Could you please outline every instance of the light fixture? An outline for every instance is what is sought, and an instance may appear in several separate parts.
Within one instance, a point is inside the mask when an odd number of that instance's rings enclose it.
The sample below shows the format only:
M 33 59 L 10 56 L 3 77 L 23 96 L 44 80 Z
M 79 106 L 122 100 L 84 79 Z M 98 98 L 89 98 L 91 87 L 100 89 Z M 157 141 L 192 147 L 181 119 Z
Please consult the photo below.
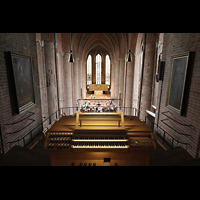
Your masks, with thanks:
M 128 54 L 127 57 L 126 62 L 132 62 L 131 55 L 130 51 L 131 53 L 131 50 L 128 50 Z
M 70 33 L 70 46 L 71 48 L 69 53 L 70 53 L 69 61 L 67 62 L 73 63 L 74 61 L 72 50 L 72 33 Z
M 73 63 L 74 61 L 72 50 L 70 50 L 70 54 L 69 61 L 67 61 Z

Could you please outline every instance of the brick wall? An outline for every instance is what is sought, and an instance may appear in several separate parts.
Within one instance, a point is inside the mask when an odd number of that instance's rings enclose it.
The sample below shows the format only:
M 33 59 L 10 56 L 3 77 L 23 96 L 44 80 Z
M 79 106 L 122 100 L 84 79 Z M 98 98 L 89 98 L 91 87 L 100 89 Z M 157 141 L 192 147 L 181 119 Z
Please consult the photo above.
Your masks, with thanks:
M 181 145 L 194 157 L 200 157 L 199 147 L 200 135 L 200 89 L 200 33 L 165 33 L 164 35 L 163 52 L 163 56 L 162 60 L 165 61 L 165 67 L 163 85 L 163 90 L 161 100 L 160 115 L 158 123 L 162 128 L 168 132 L 175 138 L 185 143 L 189 143 L 191 145 Z M 185 51 L 189 51 L 193 52 L 193 56 L 191 64 L 188 69 L 189 77 L 189 81 L 186 86 L 187 94 L 186 102 L 183 106 L 185 111 L 182 117 L 165 107 L 167 91 L 169 71 L 170 67 L 171 56 Z M 180 132 L 184 134 L 188 134 L 191 136 L 186 136 L 178 134 L 162 122 L 160 121 L 166 118 L 162 113 L 167 111 L 171 112 L 166 114 L 179 123 L 177 123 L 170 119 L 165 121 L 168 124 L 173 128 Z M 158 109 L 160 97 L 161 81 L 159 83 L 159 90 L 157 102 L 157 107 Z M 157 112 L 155 122 L 157 123 L 158 116 Z M 193 125 L 191 126 L 185 126 L 180 124 Z M 173 145 L 177 145 L 176 143 Z
M 23 137 L 27 133 L 32 129 L 39 123 L 41 122 L 41 107 L 39 87 L 39 81 L 37 61 L 36 44 L 36 35 L 33 33 L 1 33 L 0 36 L 0 122 L 5 154 L 9 150 L 9 146 L 7 143 Z M 26 112 L 17 115 L 16 108 L 16 102 L 15 89 L 13 83 L 11 71 L 11 67 L 7 59 L 5 52 L 10 52 L 8 51 L 24 55 L 32 56 L 33 78 L 34 89 L 35 99 L 35 105 L 28 110 L 34 113 L 29 119 L 35 120 L 31 125 L 27 125 L 32 121 L 27 119 L 20 122 L 20 120 L 24 119 L 32 113 Z M 16 131 L 21 129 L 26 126 L 22 131 L 12 134 L 6 134 L 8 133 Z M 17 123 L 10 125 L 4 125 L 6 124 L 10 124 L 12 123 Z
M 48 33 L 36 34 L 32 33 L 1 33 L 0 38 L 0 121 L 5 150 L 5 152 L 9 150 L 7 143 L 23 136 L 37 124 L 42 121 L 42 116 L 47 116 L 54 112 L 58 109 L 57 84 L 57 75 L 60 82 L 58 87 L 63 86 L 59 90 L 60 98 L 63 99 L 62 106 L 72 106 L 72 98 L 79 97 L 80 93 L 80 84 L 74 87 L 75 90 L 72 97 L 72 92 L 73 84 L 68 83 L 75 82 L 80 75 L 76 69 L 84 64 L 76 59 L 74 64 L 68 64 L 68 51 L 69 47 L 64 47 L 69 43 L 63 40 L 58 46 L 57 53 L 60 55 L 56 57 L 54 39 L 54 33 Z M 190 144 L 190 146 L 182 146 L 194 157 L 200 157 L 200 127 L 199 122 L 200 108 L 199 106 L 200 94 L 199 90 L 200 86 L 200 33 L 165 33 L 163 41 L 163 53 L 162 60 L 166 62 L 165 67 L 163 85 L 163 90 L 161 99 L 160 116 L 158 123 L 159 125 L 177 139 Z M 29 113 L 16 114 L 16 103 L 11 75 L 9 70 L 8 63 L 6 66 L 5 52 L 12 51 L 19 54 L 30 55 L 33 60 L 33 76 L 35 97 L 36 105 L 29 110 L 35 113 L 30 117 L 36 121 L 23 130 L 15 134 L 9 135 L 6 133 L 18 130 L 26 126 L 31 121 L 25 120 L 14 125 L 4 126 L 7 124 L 17 122 L 26 117 Z M 187 87 L 188 97 L 185 106 L 185 114 L 180 116 L 165 107 L 169 72 L 171 56 L 186 51 L 194 52 L 194 57 L 190 72 L 190 81 Z M 156 107 L 159 108 L 161 83 L 156 84 L 154 91 L 154 99 L 157 95 L 157 99 L 151 100 L 152 92 L 152 82 L 155 64 L 154 60 L 155 54 L 155 46 L 156 40 L 155 35 L 147 34 L 147 39 L 144 63 L 144 71 L 141 107 L 143 111 L 150 108 L 151 104 L 157 102 Z M 115 77 L 115 81 L 114 94 L 117 99 L 120 91 L 122 93 L 123 86 L 118 83 L 123 83 L 123 79 L 118 77 L 122 66 L 124 66 L 124 59 L 118 60 L 113 61 L 113 73 Z M 191 136 L 181 136 L 160 121 L 166 118 L 162 113 L 169 110 L 168 116 L 180 123 L 176 123 L 171 120 L 166 121 L 175 129 L 185 134 L 189 134 Z M 67 70 L 72 69 L 75 73 L 73 82 L 71 79 L 71 73 Z M 137 56 L 140 56 L 140 41 L 139 46 L 136 50 Z M 44 47 L 41 49 L 40 41 L 44 39 Z M 139 57 L 136 57 L 136 65 L 139 65 Z M 133 94 L 133 98 L 138 98 L 138 90 L 137 95 Z M 191 127 L 184 126 L 179 124 L 193 125 Z M 158 114 L 157 112 L 155 121 L 157 124 Z M 63 58 L 60 51 L 64 51 L 64 56 Z M 58 40 L 61 35 L 58 34 Z M 134 81 L 134 88 L 136 86 Z

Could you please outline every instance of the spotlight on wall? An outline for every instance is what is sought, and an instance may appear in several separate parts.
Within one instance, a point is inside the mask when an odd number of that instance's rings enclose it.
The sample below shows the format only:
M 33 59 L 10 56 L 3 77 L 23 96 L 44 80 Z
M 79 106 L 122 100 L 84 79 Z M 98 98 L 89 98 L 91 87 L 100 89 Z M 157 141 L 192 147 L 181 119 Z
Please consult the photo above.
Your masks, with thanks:
M 159 64 L 158 69 L 158 73 L 156 75 L 156 81 L 159 82 L 160 80 L 163 81 L 164 72 L 165 62 L 164 61 L 160 61 Z
M 131 50 L 128 50 L 128 54 L 127 57 L 126 62 L 132 62 L 131 55 L 130 51 L 131 53 Z
M 156 75 L 156 81 L 159 82 L 160 80 L 163 81 L 164 73 L 165 63 L 166 62 L 162 61 L 162 53 L 160 53 L 158 63 L 158 67 Z
M 70 54 L 69 61 L 67 61 L 73 63 L 74 61 L 72 50 L 70 50 Z

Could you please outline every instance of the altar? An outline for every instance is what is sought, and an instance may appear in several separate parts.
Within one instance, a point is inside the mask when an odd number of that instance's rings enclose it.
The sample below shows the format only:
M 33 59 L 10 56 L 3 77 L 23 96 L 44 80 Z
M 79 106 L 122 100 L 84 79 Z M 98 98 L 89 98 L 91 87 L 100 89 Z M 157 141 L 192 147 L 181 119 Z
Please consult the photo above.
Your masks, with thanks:
M 95 90 L 94 93 L 94 95 L 99 96 L 103 95 L 103 91 L 101 90 Z
M 103 91 L 109 91 L 109 85 L 107 84 L 90 84 L 89 87 L 89 91 L 94 91 L 94 94 L 98 96 L 102 95 L 103 93 Z

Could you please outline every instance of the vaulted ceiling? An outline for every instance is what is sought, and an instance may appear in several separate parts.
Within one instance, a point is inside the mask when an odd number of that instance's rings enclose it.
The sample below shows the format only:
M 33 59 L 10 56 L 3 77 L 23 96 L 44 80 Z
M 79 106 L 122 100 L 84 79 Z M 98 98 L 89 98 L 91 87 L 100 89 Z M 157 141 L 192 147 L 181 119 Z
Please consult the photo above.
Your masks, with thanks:
M 62 45 L 65 50 L 62 51 L 70 51 L 68 50 L 72 48 L 74 57 L 79 59 L 80 60 L 85 61 L 90 52 L 95 50 L 98 51 L 105 51 L 110 55 L 111 59 L 111 60 L 115 60 L 119 58 L 124 58 L 129 48 L 133 48 L 129 46 L 135 45 L 137 37 L 137 33 L 62 33 L 61 37 Z
M 74 52 L 76 55 L 78 52 L 78 57 L 83 59 L 93 50 L 98 48 L 103 49 L 109 53 L 112 59 L 113 58 L 120 57 L 120 55 L 122 55 L 127 46 L 127 35 L 124 33 L 73 33 L 72 36 L 72 44 Z

